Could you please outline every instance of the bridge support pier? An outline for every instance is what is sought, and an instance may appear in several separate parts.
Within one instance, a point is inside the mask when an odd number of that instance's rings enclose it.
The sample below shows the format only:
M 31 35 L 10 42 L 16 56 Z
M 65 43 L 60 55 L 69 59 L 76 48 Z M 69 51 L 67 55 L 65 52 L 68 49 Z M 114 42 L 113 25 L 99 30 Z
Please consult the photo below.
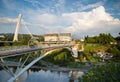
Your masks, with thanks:
M 72 56 L 76 58 L 78 57 L 78 49 L 73 47 L 72 50 L 73 55 Z

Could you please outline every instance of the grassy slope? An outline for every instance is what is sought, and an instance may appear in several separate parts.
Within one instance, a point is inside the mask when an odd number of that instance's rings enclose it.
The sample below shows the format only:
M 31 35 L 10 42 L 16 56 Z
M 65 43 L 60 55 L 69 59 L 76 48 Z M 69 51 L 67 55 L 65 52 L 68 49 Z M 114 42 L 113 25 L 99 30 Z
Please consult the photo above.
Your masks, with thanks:
M 87 44 L 83 47 L 85 48 L 85 52 L 105 52 L 110 46 L 111 45 L 106 45 L 94 44 Z

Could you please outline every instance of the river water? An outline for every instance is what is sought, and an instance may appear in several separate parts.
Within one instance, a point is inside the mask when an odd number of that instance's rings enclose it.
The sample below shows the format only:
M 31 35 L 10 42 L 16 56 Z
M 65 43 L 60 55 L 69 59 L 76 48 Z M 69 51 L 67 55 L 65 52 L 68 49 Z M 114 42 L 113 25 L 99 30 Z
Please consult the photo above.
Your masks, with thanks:
M 82 76 L 84 73 L 80 71 L 54 71 L 39 69 L 30 69 L 27 71 L 18 78 L 17 77 L 16 82 L 79 82 L 78 78 Z M 9 80 L 11 76 L 4 70 L 0 70 L 0 82 L 7 82 L 8 78 Z M 13 72 L 16 70 L 12 68 L 8 69 L 11 70 Z

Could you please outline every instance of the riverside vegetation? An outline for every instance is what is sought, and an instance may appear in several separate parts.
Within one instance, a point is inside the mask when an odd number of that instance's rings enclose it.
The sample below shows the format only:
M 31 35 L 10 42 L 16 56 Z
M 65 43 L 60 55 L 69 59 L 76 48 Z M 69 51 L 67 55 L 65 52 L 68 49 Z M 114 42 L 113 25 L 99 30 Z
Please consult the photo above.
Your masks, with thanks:
M 72 67 L 79 68 L 84 67 L 86 63 L 89 63 L 92 69 L 87 73 L 84 74 L 82 78 L 79 78 L 79 81 L 82 82 L 120 82 L 120 68 L 119 70 L 120 66 L 119 60 L 120 58 L 120 45 L 118 44 L 114 44 L 115 43 L 118 41 L 120 41 L 120 37 L 118 35 L 117 40 L 114 38 L 109 34 L 101 34 L 98 36 L 92 37 L 88 37 L 88 35 L 85 39 L 85 42 L 83 43 L 82 44 L 84 44 L 84 48 L 85 48 L 84 52 L 79 52 L 78 57 L 79 58 L 75 58 L 71 57 L 70 53 L 71 52 L 66 49 L 62 49 L 52 53 L 52 54 L 48 56 L 43 60 L 50 62 L 51 62 L 57 65 L 68 67 Z M 94 57 L 93 54 L 93 53 L 97 53 L 98 52 L 105 52 L 110 53 L 114 56 L 110 59 L 106 59 L 104 62 L 106 63 L 102 65 L 96 65 L 90 63 L 94 62 L 96 63 L 99 62 L 103 62 L 103 58 L 98 57 Z M 81 45 L 81 43 L 78 39 L 76 42 L 77 43 L 79 43 L 79 48 Z M 109 43 L 112 42 L 114 43 L 112 44 Z M 74 61 L 77 60 L 77 62 Z
M 44 58 L 43 59 L 44 61 L 52 63 L 59 66 L 68 67 L 80 68 L 85 66 L 87 62 L 91 67 L 92 68 L 89 72 L 84 74 L 82 78 L 79 79 L 80 82 L 118 82 L 120 81 L 119 76 L 120 78 L 120 62 L 119 64 L 120 56 L 120 43 L 119 45 L 120 40 L 120 36 L 119 36 L 115 38 L 111 36 L 113 35 L 107 34 L 99 34 L 99 36 L 90 37 L 88 36 L 85 37 L 85 41 L 83 42 L 79 41 L 81 40 L 76 40 L 75 43 L 78 44 L 79 44 L 79 48 L 81 48 L 81 45 L 84 45 L 84 51 L 79 53 L 77 58 L 72 57 L 71 52 L 67 49 L 60 49 L 55 51 Z M 105 59 L 104 63 L 105 62 L 107 64 L 102 65 L 94 65 L 90 63 L 94 62 L 96 63 L 99 62 L 103 62 L 103 59 L 104 58 L 98 57 L 94 57 L 93 54 L 99 52 L 107 52 L 113 54 L 113 57 L 110 59 Z M 40 62 L 37 62 L 36 65 L 40 65 L 43 66 Z M 33 57 L 38 55 L 37 54 L 33 56 L 29 61 L 33 59 L 32 58 L 35 58 Z M 24 45 L 25 44 L 28 42 L 24 41 Z M 43 41 L 43 38 L 41 38 L 41 41 Z M 16 44 L 14 43 L 14 45 L 18 45 Z M 118 43 L 116 46 L 117 41 Z M 7 43 L 5 46 L 8 45 Z M 25 56 L 24 58 L 26 58 Z

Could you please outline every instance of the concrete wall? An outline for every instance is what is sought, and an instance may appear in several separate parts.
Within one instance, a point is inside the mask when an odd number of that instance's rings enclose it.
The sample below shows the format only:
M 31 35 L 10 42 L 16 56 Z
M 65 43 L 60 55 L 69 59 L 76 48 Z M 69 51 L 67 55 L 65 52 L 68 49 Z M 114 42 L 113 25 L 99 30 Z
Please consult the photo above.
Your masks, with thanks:
M 53 41 L 66 41 L 64 42 L 68 41 L 66 42 L 71 41 L 72 41 L 72 38 L 70 33 L 61 33 L 59 34 L 46 34 L 44 37 L 45 41 L 50 41 L 48 42 Z
M 58 37 L 56 36 L 45 36 L 44 39 L 45 37 L 45 41 L 58 41 Z

